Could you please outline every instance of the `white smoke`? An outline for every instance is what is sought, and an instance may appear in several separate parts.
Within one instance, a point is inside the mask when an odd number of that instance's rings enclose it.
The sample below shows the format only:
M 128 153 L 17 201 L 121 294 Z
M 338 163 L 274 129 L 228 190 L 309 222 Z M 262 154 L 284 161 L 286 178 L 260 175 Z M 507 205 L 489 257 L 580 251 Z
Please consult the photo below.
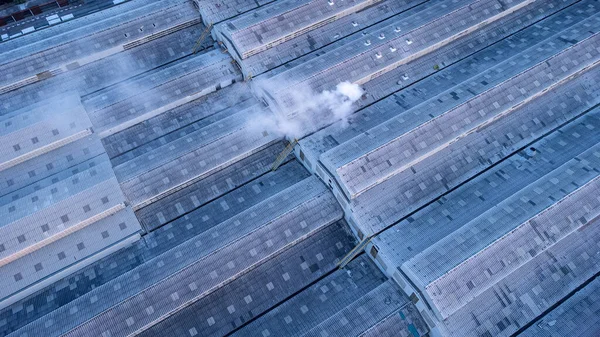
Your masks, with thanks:
M 270 79 L 256 82 L 254 89 L 258 96 L 264 96 L 267 92 L 276 99 L 286 103 L 276 105 L 272 104 L 270 108 L 272 112 L 266 111 L 257 115 L 250 123 L 256 127 L 278 135 L 287 136 L 291 138 L 300 138 L 321 128 L 339 121 L 342 126 L 346 126 L 348 117 L 354 112 L 353 105 L 363 96 L 364 91 L 359 85 L 348 82 L 340 82 L 334 90 L 326 90 L 318 93 L 306 86 L 295 86 L 290 89 L 281 92 L 280 88 L 286 88 L 286 84 L 270 82 Z

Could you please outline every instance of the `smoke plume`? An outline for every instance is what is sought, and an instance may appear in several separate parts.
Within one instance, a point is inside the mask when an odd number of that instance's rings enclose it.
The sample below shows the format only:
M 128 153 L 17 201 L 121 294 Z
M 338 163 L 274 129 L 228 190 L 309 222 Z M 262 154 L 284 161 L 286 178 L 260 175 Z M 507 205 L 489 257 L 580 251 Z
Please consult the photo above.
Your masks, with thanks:
M 254 86 L 255 93 L 260 97 L 264 97 L 268 94 L 272 97 L 269 106 L 270 110 L 259 114 L 250 122 L 260 128 L 275 134 L 287 136 L 291 138 L 300 138 L 330 124 L 340 121 L 342 126 L 346 125 L 347 119 L 354 111 L 354 104 L 363 96 L 364 91 L 359 85 L 348 82 L 342 82 L 337 85 L 334 90 L 327 90 L 320 92 L 316 92 L 307 86 L 293 86 L 292 89 L 283 90 L 279 89 L 289 87 L 281 83 L 275 83 L 269 80 L 258 81 Z

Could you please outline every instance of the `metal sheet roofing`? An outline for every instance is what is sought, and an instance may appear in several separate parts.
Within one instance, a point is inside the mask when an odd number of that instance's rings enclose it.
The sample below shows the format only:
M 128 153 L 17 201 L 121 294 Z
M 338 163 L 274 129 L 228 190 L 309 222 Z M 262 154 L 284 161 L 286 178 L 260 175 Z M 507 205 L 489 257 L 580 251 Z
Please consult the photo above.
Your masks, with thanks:
M 529 1 L 514 3 L 508 8 L 497 7 L 497 1 L 453 2 L 449 7 L 446 3 L 434 7 L 437 16 L 427 21 L 420 18 L 420 23 L 411 28 L 411 21 L 397 22 L 371 35 L 367 35 L 359 41 L 352 42 L 339 49 L 332 51 L 333 55 L 328 57 L 306 62 L 289 70 L 273 76 L 271 80 L 282 84 L 279 91 L 271 94 L 275 99 L 276 109 L 285 110 L 287 115 L 292 115 L 294 107 L 293 101 L 285 91 L 291 86 L 305 84 L 319 91 L 333 86 L 332 84 L 341 82 L 340 76 L 343 72 L 347 81 L 362 84 L 396 68 L 400 65 L 430 52 L 450 42 L 503 18 L 521 8 L 527 9 Z M 438 29 L 439 24 L 447 27 L 441 33 Z M 531 4 L 534 8 L 538 4 Z M 346 69 L 352 69 L 349 73 Z
M 321 54 L 350 40 L 361 39 L 363 33 L 377 30 L 392 21 L 402 18 L 406 18 L 413 14 L 431 6 L 431 2 L 423 0 L 417 2 L 413 1 L 396 1 L 385 0 L 353 14 L 339 18 L 323 26 L 318 27 L 308 33 L 301 34 L 266 50 L 242 60 L 235 54 L 231 54 L 238 62 L 245 77 L 256 76 L 281 66 L 286 67 L 304 55 L 312 53 Z
M 429 107 L 423 106 L 415 111 L 410 110 L 370 130 L 368 135 L 363 134 L 358 138 L 337 147 L 321 155 L 321 162 L 332 172 L 336 172 L 340 179 L 340 183 L 348 190 L 348 195 L 353 198 L 407 169 L 423 158 L 434 154 L 460 137 L 466 136 L 471 130 L 509 113 L 515 107 L 525 103 L 558 85 L 574 74 L 595 63 L 600 56 L 600 52 L 589 47 L 600 41 L 600 35 L 595 35 L 556 54 L 497 85 L 490 88 L 461 104 L 447 111 L 434 110 L 431 114 Z
M 345 1 L 297 0 L 283 0 L 269 4 L 249 13 L 237 17 L 215 27 L 215 32 L 223 34 L 226 43 L 230 44 L 241 60 L 266 50 L 339 19 L 359 11 L 377 3 L 382 0 L 349 0 Z
M 374 127 L 412 108 L 435 111 L 455 106 L 495 84 L 500 79 L 506 78 L 547 57 L 571 45 L 571 41 L 578 41 L 592 34 L 587 30 L 598 24 L 597 8 L 590 2 L 583 2 L 566 8 L 550 18 L 541 20 L 534 26 L 527 27 L 513 35 L 452 64 L 448 64 L 431 76 L 421 79 L 411 73 L 408 80 L 398 87 L 398 91 L 363 109 L 348 118 L 348 127 L 342 128 L 336 123 L 300 140 L 304 153 L 316 159 L 321 154 L 356 137 Z
M 596 277 L 595 279 L 571 296 L 524 331 L 520 336 L 527 337 L 560 337 L 564 336 L 583 337 L 592 337 L 600 334 L 600 279 Z
M 10 277 L 0 280 L 0 335 L 96 335 L 105 337 L 135 333 L 151 336 L 176 335 L 416 336 L 428 333 L 445 336 L 507 336 L 538 319 L 598 274 L 600 199 L 595 197 L 599 182 L 600 130 L 598 79 L 600 13 L 596 0 L 459 0 L 447 1 L 325 0 L 194 1 L 202 17 L 192 9 L 192 1 L 134 1 L 21 38 L 23 45 L 0 56 L 10 65 L 0 104 L 0 140 L 17 144 L 0 158 L 10 164 L 0 171 L 0 231 L 8 241 L 0 244 L 0 270 Z M 286 91 L 305 86 L 317 92 L 330 89 L 342 81 L 358 82 L 366 94 L 350 108 L 355 114 L 308 137 L 286 157 L 276 172 L 271 164 L 285 146 L 280 132 L 260 123 L 276 105 L 288 107 Z M 79 112 L 54 120 L 33 103 L 67 91 L 82 97 L 88 118 L 78 118 Z M 270 93 L 260 93 L 238 80 L 258 75 L 266 81 L 280 81 Z M 218 45 L 208 36 L 192 56 L 192 46 L 206 29 L 200 22 L 217 23 L 212 35 L 226 43 Z M 83 130 L 86 134 L 60 144 L 47 135 L 54 122 L 61 138 Z M 354 251 L 368 250 L 368 254 L 347 255 L 357 243 L 345 220 L 362 241 Z M 337 261 L 351 261 L 346 270 L 335 270 Z M 140 221 L 144 224 L 143 240 L 135 241 Z M 294 116 L 294 105 L 281 115 Z
M 52 75 L 57 75 L 77 68 L 83 65 L 122 51 L 139 39 L 146 39 L 158 37 L 157 33 L 179 25 L 183 28 L 200 22 L 196 15 L 191 11 L 182 11 L 180 6 L 190 6 L 182 1 L 177 1 L 166 7 L 164 3 L 159 2 L 149 5 L 150 9 L 143 7 L 92 25 L 86 25 L 81 28 L 57 36 L 53 36 L 28 45 L 26 49 L 19 48 L 3 53 L 0 64 L 5 70 L 0 78 L 0 92 L 4 93 L 37 81 L 43 80 Z M 81 43 L 79 39 L 87 39 L 86 43 Z
M 343 214 L 331 195 L 316 178 L 309 178 L 280 193 L 277 198 L 271 197 L 218 224 L 214 223 L 210 228 L 132 270 L 99 287 L 34 323 L 37 327 L 28 327 L 28 331 L 35 331 L 53 334 L 66 332 L 80 324 L 68 334 L 85 334 L 95 330 L 100 335 L 109 328 L 112 334 L 121 334 L 123 329 L 133 331 L 174 310 L 189 300 L 196 298 L 246 269 L 285 247 L 294 245 L 299 238 L 340 219 Z M 146 312 L 138 317 L 130 310 L 131 304 L 140 301 L 144 302 L 153 294 L 162 299 L 165 292 L 170 294 L 177 293 L 161 306 L 154 305 L 150 315 Z M 199 209 L 181 221 L 198 224 L 211 219 Z M 104 315 L 120 315 L 123 319 L 119 322 L 102 319 Z M 273 200 L 290 200 L 282 207 L 276 207 Z M 54 324 L 61 317 L 68 318 L 69 324 Z M 103 301 L 92 301 L 93 305 L 80 305 L 88 302 L 92 298 L 103 298 Z M 209 273 L 205 272 L 211 265 L 215 271 Z M 136 316 L 132 324 L 128 317 Z M 320 210 L 310 213 L 311 208 Z M 73 312 L 72 307 L 79 307 Z
M 373 265 L 366 256 L 360 256 L 343 270 L 339 270 L 324 278 L 236 332 L 232 336 L 329 336 L 344 335 L 357 336 L 381 320 L 391 316 L 398 316 L 400 322 L 395 322 L 396 336 L 411 336 L 415 332 L 422 335 L 428 332 L 428 329 L 406 296 Z
M 526 279 L 531 283 L 537 277 L 528 277 L 523 270 L 540 259 L 551 259 L 553 247 L 567 244 L 576 233 L 583 231 L 587 224 L 594 221 L 598 200 L 589 197 L 597 188 L 599 143 L 593 135 L 599 131 L 600 121 L 597 111 L 580 118 L 533 145 L 535 151 L 527 150 L 511 157 L 502 164 L 451 193 L 438 203 L 433 204 L 400 223 L 383 232 L 374 242 L 379 248 L 381 259 L 391 268 L 399 267 L 427 294 L 427 298 L 449 325 L 450 334 L 459 336 L 469 330 L 475 331 L 469 312 L 473 313 L 479 322 L 487 320 L 501 322 L 495 330 L 489 330 L 494 335 L 499 334 L 515 320 L 521 325 L 536 316 L 506 314 L 508 321 L 499 318 L 497 311 L 488 309 L 497 298 L 491 293 L 503 291 L 505 285 L 514 292 L 515 288 L 507 279 L 517 280 Z M 597 262 L 590 261 L 591 273 L 598 267 Z M 455 331 L 457 326 L 469 322 L 468 327 Z M 580 136 L 586 132 L 591 136 L 583 140 Z M 563 294 L 573 288 L 559 288 Z M 534 288 L 535 295 L 541 296 L 539 288 Z M 463 212 L 468 206 L 471 212 Z

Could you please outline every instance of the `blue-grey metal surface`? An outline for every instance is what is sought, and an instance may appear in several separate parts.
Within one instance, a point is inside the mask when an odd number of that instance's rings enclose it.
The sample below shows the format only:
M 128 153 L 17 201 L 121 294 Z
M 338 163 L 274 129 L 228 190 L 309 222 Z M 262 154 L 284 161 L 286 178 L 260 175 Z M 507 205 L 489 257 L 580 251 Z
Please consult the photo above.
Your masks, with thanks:
M 1 280 L 0 334 L 14 336 L 121 336 L 140 333 L 149 336 L 424 336 L 508 336 L 524 326 L 537 333 L 573 331 L 561 322 L 577 306 L 590 316 L 595 311 L 588 286 L 571 295 L 600 271 L 598 259 L 599 172 L 599 47 L 600 15 L 597 0 L 418 0 L 410 1 L 372 0 L 148 1 L 133 1 L 0 44 L 0 140 L 8 145 L 0 150 L 0 231 L 8 241 L 0 243 L 0 273 L 12 276 Z M 288 158 L 272 173 L 272 163 L 284 149 L 283 132 L 272 127 L 298 111 L 286 92 L 306 85 L 317 94 L 344 81 L 359 84 L 366 93 L 351 107 L 352 117 L 329 125 L 320 123 L 294 150 L 300 161 Z M 75 127 L 70 113 L 53 120 L 42 100 L 66 94 L 76 98 Z M 279 81 L 267 93 L 239 80 L 258 76 L 261 81 Z M 212 34 L 198 51 L 190 56 L 197 38 L 214 22 Z M 581 336 L 593 334 L 597 326 L 591 317 Z M 347 255 L 354 247 L 365 247 L 367 254 Z M 343 258 L 351 261 L 344 270 L 333 270 Z M 141 221 L 143 239 L 132 243 Z M 64 223 L 55 234 L 50 218 Z M 349 228 L 363 241 L 359 246 Z
M 564 336 L 583 337 L 591 337 L 600 335 L 600 278 L 596 278 L 582 289 L 578 291 L 557 307 L 545 315 L 538 321 L 518 336 L 526 337 L 560 337 Z

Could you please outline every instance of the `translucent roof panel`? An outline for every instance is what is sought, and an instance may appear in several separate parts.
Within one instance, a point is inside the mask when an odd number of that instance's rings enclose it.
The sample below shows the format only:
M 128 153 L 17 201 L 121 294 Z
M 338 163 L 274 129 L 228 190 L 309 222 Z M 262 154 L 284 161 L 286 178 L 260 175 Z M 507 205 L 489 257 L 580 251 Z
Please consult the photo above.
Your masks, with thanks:
M 400 323 L 397 336 L 410 336 L 410 331 L 417 331 L 422 334 L 428 332 L 419 314 L 408 302 L 408 298 L 390 281 L 381 273 L 365 255 L 358 257 L 347 265 L 343 270 L 339 270 L 324 278 L 274 308 L 261 317 L 240 329 L 232 336 L 332 336 L 343 333 L 353 337 L 368 329 L 377 321 L 389 315 L 403 317 L 404 326 Z
M 345 16 L 350 15 L 378 2 L 380 0 L 357 0 L 337 1 L 305 0 L 281 0 L 262 7 L 251 12 L 232 19 L 215 27 L 215 31 L 223 34 L 226 43 L 230 43 L 240 59 L 245 59 L 306 33 Z
M 232 332 L 254 318 L 259 316 L 268 309 L 310 285 L 335 267 L 335 263 L 355 245 L 354 237 L 345 229 L 345 223 L 341 222 L 330 225 L 304 240 L 300 243 L 266 261 L 252 270 L 213 292 L 204 296 L 196 302 L 144 331 L 139 335 L 161 337 L 168 333 L 177 336 L 197 333 L 208 336 L 223 336 Z
M 25 47 L 5 52 L 0 60 L 0 65 L 4 70 L 0 78 L 0 93 L 4 93 L 10 90 L 66 72 L 110 55 L 123 51 L 127 44 L 181 24 L 194 24 L 200 21 L 189 3 L 181 1 L 174 1 L 170 5 L 160 2 L 156 2 L 146 7 L 139 8 L 97 23 L 39 41 Z M 81 44 L 80 39 L 85 39 L 88 43 Z M 186 10 L 182 10 L 185 5 Z
M 89 120 L 78 101 L 65 98 L 57 104 L 40 105 L 22 113 L 16 113 L 2 119 L 15 123 L 6 125 L 10 136 L 36 131 L 36 126 L 42 125 L 41 130 L 58 137 L 62 132 L 64 139 L 50 142 L 40 133 L 33 133 L 25 138 L 31 138 L 31 144 L 45 144 L 48 149 L 1 172 L 0 177 L 8 187 L 0 196 L 0 213 L 5 214 L 0 223 L 0 266 L 3 276 L 0 297 L 4 301 L 11 301 L 23 291 L 31 291 L 29 287 L 60 272 L 79 267 L 72 261 L 81 261 L 125 239 L 130 238 L 141 229 L 131 209 L 127 208 L 124 198 L 108 157 L 103 151 L 100 140 L 91 133 Z M 84 136 L 65 142 L 75 136 L 78 128 L 88 132 Z M 57 105 L 68 110 L 54 110 Z M 71 110 L 67 108 L 71 103 L 75 104 Z M 36 148 L 29 153 L 41 152 Z
M 547 186 L 550 179 L 562 176 L 575 177 L 568 173 L 583 172 L 589 177 L 593 175 L 593 171 L 587 172 L 587 162 L 597 161 L 598 140 L 600 136 L 600 110 L 596 110 L 580 118 L 545 137 L 530 146 L 536 149 L 535 153 L 528 149 L 518 152 L 480 176 L 475 178 L 451 193 L 380 234 L 374 241 L 380 249 L 380 255 L 387 265 L 400 266 L 455 231 L 479 217 L 485 222 L 487 212 L 505 212 L 502 207 L 495 207 L 503 201 L 520 200 L 520 197 L 512 197 L 518 193 L 526 193 L 536 196 L 536 200 L 542 197 L 536 191 L 542 192 L 539 186 Z M 548 198 L 535 206 L 539 211 L 556 202 Z M 578 186 L 571 185 L 568 190 L 574 190 Z M 478 247 L 473 247 L 472 253 L 479 251 Z M 464 212 L 464 207 L 469 207 L 470 212 Z M 569 184 L 567 179 L 561 185 Z M 587 133 L 589 137 L 580 137 Z
M 18 193 L 14 193 L 11 201 L 6 203 L 2 207 L 2 213 L 8 214 L 0 220 L 0 227 L 8 226 L 13 222 L 26 217 L 54 204 L 75 196 L 89 188 L 110 179 L 114 179 L 114 175 L 110 169 L 110 163 L 105 156 L 99 160 L 91 160 L 87 166 L 83 165 L 81 170 L 75 167 L 65 173 L 65 177 L 61 180 L 59 176 L 54 176 L 46 178 L 38 182 L 39 187 L 34 193 L 37 197 L 33 201 L 22 198 L 13 198 Z M 93 164 L 90 168 L 89 164 Z M 22 194 L 26 194 L 19 190 Z
M 262 200 L 274 187 L 281 188 L 288 187 L 308 177 L 308 174 L 298 162 L 293 161 L 289 164 L 281 166 L 271 179 L 269 174 L 257 182 L 252 182 L 252 179 L 269 171 L 273 160 L 285 148 L 282 142 L 270 147 L 235 164 L 209 176 L 188 187 L 178 191 L 137 211 L 137 216 L 148 231 L 153 230 L 217 199 L 224 199 L 214 205 L 215 209 L 213 219 L 219 219 L 216 215 L 223 216 L 227 215 L 222 209 L 227 208 L 233 211 L 240 212 L 250 205 L 253 200 Z M 265 186 L 267 177 L 269 186 Z M 233 190 L 237 191 L 230 195 Z
M 433 155 L 455 140 L 467 135 L 477 128 L 510 113 L 512 107 L 525 103 L 541 94 L 544 89 L 552 88 L 593 63 L 600 56 L 599 52 L 589 47 L 600 41 L 600 35 L 595 35 L 553 56 L 445 112 L 438 112 L 434 118 L 424 106 L 416 111 L 409 111 L 370 130 L 368 135 L 364 134 L 323 154 L 320 159 L 331 172 L 335 171 L 352 199 L 353 198 L 409 168 L 425 157 Z M 570 59 L 576 62 L 565 62 Z
M 315 178 L 309 178 L 262 202 L 196 235 L 179 245 L 149 260 L 142 265 L 89 292 L 28 326 L 26 331 L 52 334 L 68 332 L 73 335 L 85 334 L 92 330 L 97 336 L 108 330 L 115 336 L 125 331 L 140 328 L 169 313 L 173 313 L 190 300 L 198 299 L 200 295 L 217 288 L 229 279 L 262 262 L 265 258 L 297 243 L 298 239 L 336 222 L 342 217 L 341 209 L 325 186 Z M 190 214 L 187 223 L 200 225 L 208 215 L 200 211 Z M 143 308 L 135 313 L 130 312 L 130 307 Z M 106 320 L 105 315 L 124 318 Z M 274 203 L 278 200 L 289 200 L 288 203 Z M 68 321 L 68 324 L 53 324 L 60 321 Z M 89 302 L 93 298 L 101 298 L 104 300 Z M 133 313 L 134 324 L 128 324 Z M 155 310 L 145 311 L 150 304 Z M 154 297 L 152 304 L 145 301 Z M 78 311 L 73 311 L 72 307 L 78 307 Z
M 121 181 L 121 185 L 129 200 L 137 207 L 142 207 L 150 203 L 153 198 L 166 196 L 172 189 L 185 183 L 205 177 L 253 154 L 280 140 L 279 136 L 258 130 L 249 129 L 247 124 L 227 129 L 223 136 L 208 137 L 202 138 L 201 132 L 196 135 L 204 140 L 199 143 L 192 142 L 192 136 L 187 136 L 134 159 L 119 166 L 115 167 L 115 172 Z M 220 132 L 217 127 L 213 127 L 214 131 Z M 182 145 L 178 147 L 173 144 Z
M 127 129 L 104 138 L 103 143 L 109 156 L 113 159 L 113 164 L 118 165 L 130 157 L 123 154 L 136 148 L 147 142 L 149 142 L 171 133 L 176 130 L 187 133 L 231 115 L 239 110 L 245 109 L 256 102 L 253 98 L 247 84 L 243 82 L 238 82 L 175 108 L 147 120 L 143 123 L 137 124 Z
M 50 25 L 41 30 L 37 30 L 35 34 L 26 34 L 21 36 L 17 39 L 11 39 L 4 41 L 0 44 L 0 54 L 19 48 L 27 47 L 35 43 L 55 36 L 64 34 L 68 32 L 76 30 L 86 26 L 93 22 L 100 21 L 116 16 L 124 12 L 148 5 L 147 0 L 131 0 L 119 6 L 113 6 L 93 13 L 89 13 L 85 16 L 79 17 L 75 20 L 67 20 L 58 25 Z M 1 56 L 0 60 L 4 60 Z
M 508 114 L 485 125 L 440 149 L 435 155 L 426 156 L 409 169 L 393 177 L 360 195 L 356 200 L 354 213 L 358 224 L 368 232 L 372 230 L 378 231 L 398 220 L 412 211 L 437 197 L 508 155 L 563 123 L 593 107 L 598 98 L 598 92 L 591 90 L 598 78 L 597 69 L 593 68 L 571 78 L 565 83 L 546 92 L 553 95 L 545 94 L 513 109 Z M 396 186 L 403 186 L 402 192 L 397 190 Z
M 211 120 L 202 120 L 202 123 L 182 128 L 176 133 L 171 133 L 157 139 L 148 142 L 132 150 L 115 160 L 115 164 L 119 163 L 116 168 L 116 172 L 120 179 L 126 180 L 140 173 L 162 165 L 177 157 L 197 148 L 202 147 L 238 132 L 245 127 L 254 114 L 258 112 L 261 108 L 256 105 L 241 111 L 232 112 L 232 114 L 222 119 L 218 119 L 211 123 Z M 156 159 L 145 165 L 141 164 L 150 159 Z
M 59 235 L 58 239 L 28 253 L 20 258 L 6 263 L 0 263 L 0 273 L 5 276 L 0 279 L 0 295 L 4 299 L 11 295 L 16 294 L 31 285 L 35 285 L 38 281 L 72 266 L 74 261 L 82 260 L 138 232 L 140 228 L 132 209 L 123 209 L 112 215 L 101 219 L 68 235 Z M 51 228 L 52 233 L 46 233 L 51 236 L 56 234 L 55 228 Z M 33 237 L 26 237 L 27 240 L 33 240 Z
M 280 109 L 288 109 L 294 105 L 286 93 L 288 82 L 290 86 L 297 85 L 306 85 L 315 89 L 332 87 L 331 83 L 339 82 L 340 75 L 343 71 L 345 80 L 359 84 L 363 84 L 396 68 L 401 64 L 430 52 L 459 37 L 481 28 L 480 23 L 485 20 L 486 25 L 501 19 L 530 2 L 511 2 L 511 6 L 503 9 L 494 1 L 483 0 L 469 3 L 459 1 L 458 4 L 436 6 L 438 17 L 430 21 L 423 21 L 415 27 L 407 28 L 400 23 L 396 23 L 373 34 L 365 36 L 359 41 L 354 42 L 334 51 L 325 58 L 321 57 L 319 62 L 310 61 L 274 76 L 271 80 L 283 83 L 279 92 L 273 94 Z M 446 26 L 445 30 L 441 32 L 436 28 L 441 25 Z M 352 69 L 349 73 L 346 69 Z
M 519 335 L 525 337 L 560 337 L 564 336 L 583 337 L 592 337 L 597 336 L 600 332 L 600 291 L 600 277 L 595 279 L 571 296 L 558 306 L 541 318 Z
M 555 253 L 579 245 L 567 241 L 587 230 L 600 212 L 600 201 L 590 197 L 597 189 L 600 160 L 600 144 L 594 135 L 600 131 L 599 111 L 594 111 L 574 121 L 523 151 L 509 158 L 497 167 L 476 178 L 383 233 L 373 241 L 379 247 L 379 256 L 391 270 L 401 266 L 404 273 L 423 289 L 428 301 L 439 312 L 452 336 L 461 336 L 473 330 L 484 335 L 486 327 L 492 335 L 509 335 L 551 305 L 575 287 L 587 276 L 565 283 L 552 276 L 557 283 L 553 285 L 534 287 L 540 279 L 529 272 L 548 269 L 539 267 L 540 259 L 552 263 L 558 259 L 568 265 L 569 270 L 580 270 L 576 264 L 570 264 L 571 257 L 559 258 Z M 525 296 L 526 289 L 517 287 L 512 282 L 527 280 L 531 291 Z M 600 269 L 600 263 L 591 261 L 589 274 Z M 527 305 L 530 309 L 517 309 L 516 305 Z M 586 249 L 595 249 L 590 240 Z M 522 295 L 522 304 L 513 304 Z M 466 206 L 470 212 L 463 212 Z
M 593 276 L 600 271 L 600 249 L 598 245 L 600 238 L 600 228 L 597 224 L 595 218 L 579 229 L 571 232 L 563 239 L 550 246 L 543 253 L 535 255 L 529 262 L 523 265 L 503 279 L 495 286 L 488 289 L 454 314 L 444 321 L 445 325 L 450 332 L 449 336 L 464 336 L 474 332 L 480 335 L 495 336 L 508 336 L 541 314 Z M 571 222 L 570 218 L 562 218 L 559 223 Z
M 143 209 L 138 213 L 142 222 L 149 221 L 157 222 L 157 212 L 164 212 L 164 217 L 170 217 L 168 210 L 173 209 L 173 214 L 183 208 L 186 214 L 181 216 L 177 213 L 177 219 L 145 235 L 143 240 L 112 254 L 69 276 L 65 280 L 52 284 L 41 291 L 0 311 L 0 320 L 7 325 L 0 324 L 0 333 L 7 334 L 82 296 L 141 264 L 154 258 L 231 218 L 251 207 L 255 206 L 291 187 L 309 176 L 296 161 L 281 166 L 278 170 L 259 177 L 244 185 L 229 191 L 228 179 L 222 178 L 224 184 L 219 183 L 209 186 L 205 186 L 208 182 L 200 182 L 180 191 L 181 195 L 172 195 L 180 198 L 162 202 L 152 203 L 157 208 Z M 269 168 L 273 157 L 283 149 L 283 144 L 277 149 L 262 151 L 264 166 Z M 251 164 L 238 167 L 238 171 L 252 170 Z M 76 284 L 77 287 L 63 287 L 63 283 Z M 210 189 L 210 195 L 204 195 L 202 188 Z M 218 187 L 223 196 L 213 194 Z M 114 232 L 109 231 L 110 237 L 114 237 Z M 197 207 L 195 201 L 202 202 Z M 232 178 L 231 182 L 239 183 Z
M 0 254 L 0 258 L 12 259 L 20 256 L 21 251 L 31 246 L 39 246 L 40 242 L 63 232 L 67 234 L 116 212 L 124 207 L 123 203 L 124 199 L 116 179 L 110 170 L 110 164 L 107 160 L 94 167 L 74 174 L 67 180 L 60 181 L 41 189 L 25 198 L 18 199 L 0 207 L 4 216 L 0 224 L 0 231 L 4 248 Z
M 416 307 L 412 305 L 406 305 L 397 312 L 389 315 L 377 323 L 372 326 L 367 330 L 360 334 L 361 337 L 414 337 L 416 332 L 418 336 L 424 336 L 427 330 L 426 326 Z
M 75 167 L 89 159 L 97 157 L 104 153 L 104 149 L 100 140 L 93 134 L 49 152 L 40 155 L 4 170 L 0 174 L 0 195 L 3 198 L 9 195 L 11 199 L 15 195 L 19 198 L 29 193 L 33 190 L 40 188 L 38 182 L 43 180 L 48 177 L 57 174 L 67 176 L 72 173 L 66 169 Z
M 74 92 L 68 92 L 48 100 L 44 100 L 36 102 L 22 109 L 16 109 L 7 114 L 0 116 L 0 136 L 6 136 L 10 134 L 27 128 L 44 121 L 53 117 L 58 120 L 55 121 L 56 125 L 67 124 L 80 115 L 84 127 L 90 124 L 79 98 Z M 58 112 L 56 108 L 59 104 L 61 108 Z M 56 118 L 60 116 L 65 118 Z
M 0 118 L 0 143 L 5 144 L 0 150 L 0 171 L 2 171 L 77 140 L 85 137 L 91 134 L 91 124 L 77 96 L 67 95 L 51 100 L 42 102 L 31 108 L 19 110 Z
M 230 84 L 240 78 L 227 55 L 217 51 L 203 54 L 172 66 L 136 79 L 132 81 L 121 83 L 100 92 L 84 100 L 84 104 L 97 131 L 101 137 L 105 137 L 156 116 L 168 110 L 179 106 Z
M 309 33 L 301 34 L 257 54 L 248 57 L 242 60 L 235 53 L 231 54 L 238 62 L 245 77 L 258 75 L 282 65 L 288 66 L 301 56 L 306 54 L 326 52 L 346 43 L 350 40 L 356 40 L 361 38 L 363 32 L 372 32 L 388 25 L 392 20 L 397 21 L 401 18 L 407 18 L 432 6 L 435 3 L 422 0 L 415 2 L 384 0 L 362 10 L 340 18 L 321 26 L 316 27 Z
M 131 77 L 150 71 L 165 64 L 175 61 L 190 54 L 195 43 L 202 29 L 201 25 L 195 25 L 190 27 L 170 30 L 168 35 L 158 34 L 152 35 L 155 39 L 130 49 L 122 50 L 117 53 L 103 55 L 103 58 L 90 63 L 82 64 L 77 68 L 68 70 L 64 75 L 53 76 L 40 81 L 36 81 L 27 85 L 3 94 L 3 99 L 0 105 L 0 115 L 29 105 L 44 99 L 48 99 L 60 92 L 71 91 L 77 92 L 81 96 L 96 92 L 106 87 L 126 80 Z M 213 43 L 212 39 L 207 39 L 198 50 L 202 50 Z M 64 81 L 67 77 L 70 81 Z
M 412 306 L 412 303 L 405 304 L 406 295 L 398 289 L 396 284 L 393 281 L 389 280 L 376 289 L 366 294 L 339 312 L 311 329 L 307 334 L 314 336 L 318 334 L 332 336 L 336 334 L 351 336 L 359 335 L 390 315 L 400 314 L 403 309 Z M 412 311 L 404 311 L 412 314 L 405 325 L 399 325 L 398 335 L 413 335 L 417 331 L 417 335 L 426 334 L 429 330 L 416 309 Z M 402 303 L 403 307 L 399 307 Z M 352 322 L 352 324 L 345 323 Z
M 444 318 L 448 317 L 468 303 L 471 298 L 492 287 L 503 278 L 512 273 L 520 266 L 525 264 L 537 255 L 542 253 L 574 231 L 585 225 L 600 214 L 600 202 L 590 197 L 600 185 L 600 179 L 596 177 L 568 195 L 542 211 L 533 215 L 523 200 L 530 204 L 536 203 L 536 199 L 526 200 L 530 196 L 519 193 L 514 195 L 511 201 L 520 200 L 512 203 L 506 202 L 501 203 L 497 206 L 508 211 L 516 210 L 509 216 L 505 213 L 490 211 L 480 217 L 487 217 L 486 225 L 476 226 L 467 223 L 461 228 L 413 258 L 405 264 L 405 268 L 423 284 L 427 284 L 424 288 Z M 523 207 L 524 218 L 530 217 L 526 221 L 519 223 L 517 206 Z M 558 192 L 545 191 L 546 199 L 557 198 Z M 571 186 L 582 182 L 573 181 L 551 177 L 558 180 L 568 181 Z M 502 224 L 490 224 L 490 219 L 497 220 L 502 219 Z M 561 216 L 568 221 L 559 221 Z M 481 221 L 479 217 L 475 222 Z M 590 163 L 590 167 L 596 167 Z
M 347 127 L 340 127 L 338 122 L 301 140 L 300 143 L 305 153 L 316 158 L 322 153 L 331 149 L 412 108 L 430 112 L 445 111 L 486 90 L 491 87 L 571 45 L 570 41 L 578 41 L 590 35 L 589 25 L 596 26 L 600 18 L 594 3 L 584 2 L 568 7 L 551 17 L 547 18 L 508 37 L 455 63 L 441 68 L 433 75 L 414 82 L 421 77 L 409 71 L 409 79 L 403 82 L 400 90 L 350 116 Z
M 259 0 L 255 1 L 239 0 L 194 0 L 199 9 L 203 21 L 206 25 L 215 24 L 243 13 L 247 12 L 264 5 L 271 3 L 276 0 Z

